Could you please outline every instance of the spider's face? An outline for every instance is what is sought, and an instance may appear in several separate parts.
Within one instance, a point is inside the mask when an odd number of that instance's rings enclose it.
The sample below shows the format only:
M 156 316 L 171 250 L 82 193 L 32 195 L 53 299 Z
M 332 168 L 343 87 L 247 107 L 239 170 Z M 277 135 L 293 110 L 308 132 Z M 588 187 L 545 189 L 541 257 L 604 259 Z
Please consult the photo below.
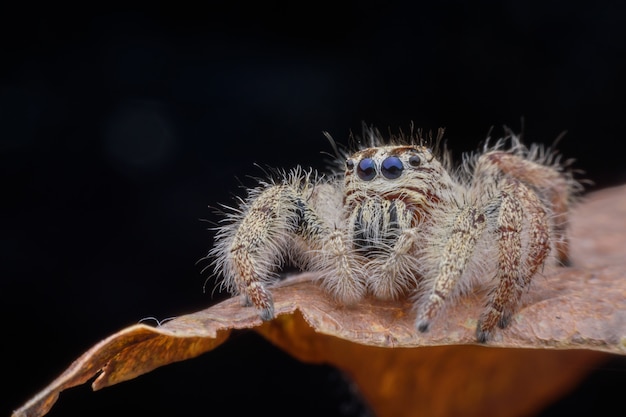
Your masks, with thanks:
M 347 159 L 345 174 L 346 196 L 349 200 L 352 193 L 358 199 L 367 198 L 376 195 L 386 198 L 390 195 L 397 195 L 405 188 L 428 191 L 434 177 L 441 175 L 442 167 L 428 148 L 421 146 L 407 146 L 387 146 L 367 148 L 356 152 Z
M 441 180 L 442 166 L 424 146 L 386 146 L 367 148 L 354 153 L 346 162 L 344 202 L 354 245 L 367 256 L 377 256 L 377 249 L 392 246 L 402 230 L 416 226 L 423 213 L 428 210 L 429 205 L 440 200 L 438 192 L 441 187 L 434 186 Z

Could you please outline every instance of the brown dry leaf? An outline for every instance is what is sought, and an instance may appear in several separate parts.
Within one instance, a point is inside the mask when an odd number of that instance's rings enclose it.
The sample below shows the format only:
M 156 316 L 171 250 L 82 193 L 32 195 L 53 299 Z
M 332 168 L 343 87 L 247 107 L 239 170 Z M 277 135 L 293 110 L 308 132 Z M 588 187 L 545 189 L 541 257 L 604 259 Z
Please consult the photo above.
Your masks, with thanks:
M 254 309 L 241 307 L 237 299 L 231 299 L 199 312 L 179 317 L 158 327 L 139 325 L 128 327 L 100 342 L 73 363 L 65 372 L 12 415 L 16 417 L 44 415 L 54 403 L 61 391 L 86 382 L 99 373 L 92 386 L 98 389 L 134 378 L 166 364 L 195 357 L 223 343 L 233 329 L 251 328 L 302 361 L 331 364 L 347 372 L 358 385 L 366 400 L 378 416 L 423 415 L 437 416 L 454 415 L 508 416 L 525 415 L 541 408 L 576 385 L 589 369 L 612 354 L 626 355 L 626 186 L 593 193 L 577 209 L 572 220 L 572 250 L 574 265 L 536 278 L 525 304 L 510 326 L 486 346 L 474 345 L 474 329 L 482 304 L 480 297 L 469 295 L 447 311 L 447 315 L 434 323 L 428 334 L 414 332 L 411 305 L 406 302 L 384 302 L 368 299 L 353 308 L 343 308 L 331 302 L 315 283 L 313 274 L 303 274 L 283 282 L 273 290 L 278 318 L 270 322 L 262 323 Z

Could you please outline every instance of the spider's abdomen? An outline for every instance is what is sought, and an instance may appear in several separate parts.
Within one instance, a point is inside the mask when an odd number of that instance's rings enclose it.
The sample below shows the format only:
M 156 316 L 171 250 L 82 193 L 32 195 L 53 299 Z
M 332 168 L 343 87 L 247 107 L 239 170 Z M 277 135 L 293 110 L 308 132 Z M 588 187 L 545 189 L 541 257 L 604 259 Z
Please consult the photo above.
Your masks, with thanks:
M 414 225 L 414 214 L 408 208 L 404 201 L 392 199 L 386 199 L 379 197 L 368 199 L 358 204 L 353 209 L 349 220 L 349 224 L 355 249 L 362 250 L 366 255 L 369 253 L 373 254 L 372 250 L 379 250 L 391 247 L 395 242 L 402 231 Z

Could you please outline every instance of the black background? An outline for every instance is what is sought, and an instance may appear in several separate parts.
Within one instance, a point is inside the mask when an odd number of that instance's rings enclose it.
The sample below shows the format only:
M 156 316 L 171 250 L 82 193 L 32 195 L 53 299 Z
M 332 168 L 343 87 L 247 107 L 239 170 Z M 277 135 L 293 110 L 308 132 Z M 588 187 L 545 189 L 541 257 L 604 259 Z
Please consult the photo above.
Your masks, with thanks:
M 360 133 L 362 120 L 383 130 L 408 130 L 411 122 L 428 130 L 446 126 L 449 145 L 458 153 L 475 149 L 493 126 L 496 137 L 504 124 L 519 132 L 523 124 L 526 141 L 548 143 L 567 130 L 558 148 L 596 183 L 589 190 L 620 184 L 626 180 L 622 154 L 626 85 L 626 8 L 619 2 L 435 2 L 407 6 L 386 2 L 353 2 L 324 7 L 318 2 L 267 2 L 254 5 L 212 1 L 197 10 L 180 5 L 123 11 L 34 7 L 28 10 L 2 10 L 0 18 L 2 64 L 0 68 L 0 168 L 2 184 L 1 272 L 2 346 L 5 371 L 0 413 L 9 414 L 100 339 L 145 317 L 165 318 L 203 309 L 225 295 L 203 292 L 204 276 L 195 262 L 212 246 L 211 234 L 202 220 L 217 221 L 209 206 L 230 202 L 248 176 L 262 174 L 254 164 L 288 168 L 301 164 L 324 169 L 323 151 L 331 150 L 321 131 L 328 131 L 339 143 L 347 143 L 350 132 Z M 245 412 L 356 415 L 364 411 L 339 373 L 328 367 L 303 365 L 251 334 L 243 334 L 198 359 L 165 367 L 132 381 L 93 394 L 87 385 L 64 392 L 49 415 L 207 415 L 224 403 L 230 413 Z M 546 410 L 544 415 L 580 415 L 624 408 L 620 393 L 626 381 L 626 363 L 618 358 L 594 372 L 578 391 Z M 293 397 L 296 409 L 283 399 Z

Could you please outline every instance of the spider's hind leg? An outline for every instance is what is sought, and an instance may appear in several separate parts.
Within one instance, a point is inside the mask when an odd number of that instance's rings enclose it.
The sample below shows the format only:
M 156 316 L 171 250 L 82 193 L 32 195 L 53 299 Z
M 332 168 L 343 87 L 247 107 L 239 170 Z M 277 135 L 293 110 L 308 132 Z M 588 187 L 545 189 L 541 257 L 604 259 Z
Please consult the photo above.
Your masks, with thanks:
M 569 253 L 569 244 L 567 234 L 568 211 L 570 207 L 572 195 L 579 190 L 580 186 L 569 173 L 564 170 L 554 160 L 558 161 L 554 154 L 547 154 L 541 157 L 537 156 L 543 153 L 542 149 L 537 147 L 531 147 L 526 156 L 500 151 L 491 151 L 481 156 L 476 167 L 477 176 L 496 178 L 503 174 L 508 175 L 524 183 L 533 192 L 542 196 L 542 203 L 549 207 L 552 226 L 552 239 L 559 260 L 565 265 L 570 264 Z
M 505 184 L 501 192 L 501 203 L 495 232 L 497 237 L 498 250 L 497 263 L 497 286 L 491 294 L 486 308 L 479 320 L 476 331 L 477 340 L 483 343 L 490 339 L 491 335 L 497 326 L 501 328 L 506 327 L 517 309 L 520 299 L 529 286 L 533 276 L 544 263 L 550 251 L 549 236 L 549 227 L 547 213 L 536 194 L 518 180 L 506 177 L 503 181 Z M 528 241 L 526 249 L 522 247 L 522 235 L 525 224 L 528 229 Z

